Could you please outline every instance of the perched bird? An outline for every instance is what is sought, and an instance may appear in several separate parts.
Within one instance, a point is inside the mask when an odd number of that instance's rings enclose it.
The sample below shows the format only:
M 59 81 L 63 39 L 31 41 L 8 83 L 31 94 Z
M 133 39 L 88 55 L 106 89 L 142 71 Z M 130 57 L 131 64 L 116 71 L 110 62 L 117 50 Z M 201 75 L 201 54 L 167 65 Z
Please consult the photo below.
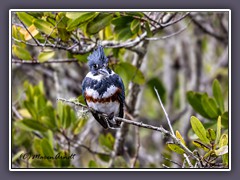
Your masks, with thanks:
M 125 91 L 123 82 L 120 76 L 118 75 L 108 67 L 108 59 L 105 55 L 102 46 L 98 46 L 97 49 L 92 52 L 88 57 L 88 64 L 90 68 L 90 72 L 87 74 L 82 83 L 82 93 L 86 103 L 88 107 L 89 107 L 94 118 L 106 129 L 110 128 L 113 129 L 120 127 L 121 122 L 114 120 L 114 116 L 123 118 L 124 113 Z M 108 116 L 101 116 L 101 114 L 105 114 Z

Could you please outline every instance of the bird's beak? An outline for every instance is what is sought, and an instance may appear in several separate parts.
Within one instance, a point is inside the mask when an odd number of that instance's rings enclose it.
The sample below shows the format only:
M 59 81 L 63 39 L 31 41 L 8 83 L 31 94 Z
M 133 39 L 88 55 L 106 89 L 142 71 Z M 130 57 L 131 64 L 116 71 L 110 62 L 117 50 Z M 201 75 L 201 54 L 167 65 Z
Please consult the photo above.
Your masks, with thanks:
M 102 68 L 98 70 L 99 74 L 102 74 L 104 76 L 108 76 L 109 74 L 108 70 L 104 67 L 102 67 Z

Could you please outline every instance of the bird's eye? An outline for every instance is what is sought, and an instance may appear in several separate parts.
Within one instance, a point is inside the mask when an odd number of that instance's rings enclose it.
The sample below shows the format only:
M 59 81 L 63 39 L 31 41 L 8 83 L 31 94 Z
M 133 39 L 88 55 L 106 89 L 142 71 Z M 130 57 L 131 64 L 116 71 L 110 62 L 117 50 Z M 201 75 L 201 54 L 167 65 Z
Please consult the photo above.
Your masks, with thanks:
M 98 67 L 98 64 L 94 64 L 93 67 L 95 69 L 99 68 Z

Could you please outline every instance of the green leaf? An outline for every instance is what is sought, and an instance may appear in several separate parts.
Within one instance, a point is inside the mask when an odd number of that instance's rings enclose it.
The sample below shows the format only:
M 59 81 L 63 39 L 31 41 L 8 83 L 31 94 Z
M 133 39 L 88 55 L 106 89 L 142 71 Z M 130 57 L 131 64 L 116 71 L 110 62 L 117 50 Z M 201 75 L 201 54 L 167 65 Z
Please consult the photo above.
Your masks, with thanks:
M 45 156 L 52 157 L 54 156 L 54 151 L 51 145 L 47 139 L 42 139 L 41 144 L 42 151 Z
M 36 18 L 41 18 L 43 16 L 43 12 L 28 12 L 26 13 Z
M 155 97 L 157 100 L 157 95 L 154 89 L 154 87 L 156 88 L 163 103 L 164 105 L 166 101 L 166 90 L 164 85 L 162 81 L 157 77 L 152 77 L 154 78 L 149 79 L 147 83 L 146 83 L 147 85 L 150 89 L 152 93 Z
M 71 31 L 75 29 L 81 24 L 85 22 L 89 21 L 98 15 L 100 13 L 94 12 L 87 12 L 83 13 L 77 15 L 79 16 L 77 16 L 73 19 L 71 21 L 70 20 L 66 29 L 67 31 Z
M 98 154 L 98 156 L 101 160 L 105 162 L 109 162 L 110 158 L 110 156 L 108 155 L 102 154 Z
M 132 37 L 134 35 L 131 30 L 130 27 L 131 22 L 135 19 L 134 18 L 130 16 L 120 16 L 122 17 L 118 17 L 112 20 L 112 24 L 116 25 L 115 26 L 114 29 L 115 37 L 118 41 L 119 40 L 125 41 Z
M 180 140 L 183 145 L 187 145 L 186 144 L 182 136 L 178 130 L 176 132 L 176 137 Z
M 206 94 L 204 94 L 201 99 L 202 105 L 202 106 L 204 110 L 208 115 L 209 117 L 213 119 L 218 117 L 218 111 L 217 106 L 213 98 L 209 98 Z
M 108 133 L 107 135 L 103 135 L 103 134 L 100 135 L 98 140 L 100 145 L 101 145 L 106 149 L 104 150 L 108 151 L 113 149 L 115 139 L 114 138 L 112 135 L 113 134 Z
M 222 125 L 226 128 L 228 128 L 229 121 L 229 117 L 228 112 L 229 111 L 225 112 L 221 115 L 221 119 Z
M 171 143 L 169 143 L 168 146 L 171 150 L 179 154 L 183 154 L 184 152 L 184 150 L 182 148 L 175 144 Z
M 222 160 L 225 165 L 228 166 L 228 162 L 229 156 L 228 158 L 228 154 L 229 153 L 225 154 L 222 156 Z
M 212 129 L 208 129 L 207 133 L 207 137 L 211 142 L 214 141 L 215 141 L 216 137 L 215 131 Z
M 42 124 L 35 120 L 29 119 L 24 119 L 22 120 L 17 122 L 18 125 L 24 128 L 25 125 L 25 129 L 28 130 L 32 131 L 34 130 L 42 132 L 46 132 L 48 129 L 42 125 Z
M 151 30 L 148 22 L 145 22 L 145 26 L 147 33 L 147 37 L 152 37 L 153 35 L 152 31 Z
M 12 163 L 13 163 L 20 158 L 20 155 L 26 153 L 22 150 L 20 151 L 13 156 L 12 159 Z
M 127 15 L 133 16 L 144 17 L 144 13 L 140 12 L 126 12 Z
M 118 31 L 116 35 L 118 41 L 119 39 L 119 41 L 122 40 L 120 41 L 125 41 L 129 39 L 133 36 L 133 32 L 132 34 L 130 27 L 125 27 L 119 30 Z
M 83 55 L 79 54 L 75 55 L 72 56 L 75 58 L 80 62 L 84 63 L 88 62 L 87 56 L 88 57 L 90 53 L 87 53 Z
M 29 26 L 33 24 L 33 20 L 35 20 L 35 18 L 29 14 L 25 12 L 18 12 L 16 13 L 20 20 L 27 26 Z
M 108 40 L 112 40 L 113 38 L 113 32 L 111 26 L 112 25 L 109 25 L 105 27 L 104 31 L 105 35 L 105 39 Z M 117 49 L 116 47 L 115 49 Z
M 121 62 L 119 63 L 118 63 L 115 69 L 115 72 L 120 75 L 121 78 L 126 77 L 126 81 L 128 81 L 124 83 L 129 83 L 127 82 L 131 81 L 135 83 L 140 85 L 144 84 L 145 80 L 143 73 L 141 71 L 131 64 L 127 62 Z M 125 88 L 126 86 L 128 84 L 125 84 Z
M 95 17 L 92 21 L 88 23 L 87 28 L 87 33 L 90 34 L 95 34 L 99 32 L 99 31 L 103 29 L 110 24 L 113 17 L 113 14 L 105 13 L 101 13 L 96 17 Z
M 70 19 L 76 19 L 82 16 L 83 15 L 87 13 L 85 12 L 66 12 L 66 17 Z
M 55 52 L 53 51 L 42 51 L 44 52 L 40 52 L 38 56 L 38 60 L 41 62 L 43 62 L 47 61 L 52 58 L 55 54 Z
M 213 95 L 217 102 L 221 111 L 222 114 L 224 111 L 224 101 L 222 92 L 220 84 L 218 80 L 216 79 L 215 79 L 212 86 L 213 94 Z
M 37 168 L 53 168 L 54 166 L 53 161 L 50 161 L 46 159 L 35 159 L 31 162 L 31 166 Z
M 220 139 L 219 143 L 219 147 L 222 147 L 228 145 L 228 135 L 227 134 L 223 134 Z
M 55 162 L 57 167 L 64 168 L 66 168 L 70 166 L 71 164 L 71 159 L 74 158 L 75 154 L 70 154 L 63 150 L 59 151 L 55 156 L 56 158 Z
M 99 168 L 99 167 L 95 161 L 91 160 L 88 165 L 89 168 Z
M 221 136 L 221 116 L 219 116 L 217 122 L 217 132 L 216 137 L 215 144 L 218 144 L 219 141 Z
M 86 103 L 84 99 L 83 95 L 80 95 L 77 99 L 78 102 L 83 104 L 86 105 Z
M 62 41 L 67 42 L 69 39 L 71 35 L 70 31 L 69 33 L 65 28 L 58 28 L 58 32 L 59 36 L 60 37 Z
M 24 60 L 32 60 L 32 58 L 29 52 L 24 48 L 19 46 L 13 45 L 12 48 L 13 54 L 19 58 L 19 59 Z
M 48 130 L 47 133 L 47 139 L 52 149 L 54 148 L 54 141 L 53 132 L 50 130 Z
M 116 18 L 115 17 L 112 21 L 112 24 L 116 26 L 117 27 L 125 27 L 130 25 L 130 23 L 135 19 L 131 16 L 121 16 Z
M 41 140 L 39 138 L 35 138 L 33 142 L 32 149 L 33 147 L 33 152 L 37 154 L 43 154 L 41 144 Z
M 66 14 L 65 12 L 61 12 L 57 14 L 56 18 L 56 22 L 58 22 L 57 28 L 59 37 L 61 38 L 61 40 L 65 42 L 68 41 L 71 35 L 71 32 L 67 31 L 66 29 L 69 19 L 65 16 Z
M 73 134 L 76 135 L 80 133 L 82 129 L 85 125 L 87 121 L 87 119 L 85 118 L 81 118 L 74 128 L 73 130 Z
M 210 148 L 199 141 L 193 141 L 192 143 L 197 147 L 204 149 L 203 150 L 208 152 L 210 149 Z
M 202 105 L 202 101 L 201 100 L 203 95 L 204 97 L 204 94 L 198 93 L 196 93 L 192 91 L 188 91 L 187 94 L 187 99 L 189 103 L 195 111 L 199 113 L 201 115 L 206 118 L 210 118 L 206 112 L 205 111 Z
M 54 29 L 54 26 L 50 23 L 46 21 L 39 19 L 37 19 L 33 21 L 33 23 L 37 29 L 41 32 L 45 33 L 47 35 L 51 35 L 51 37 L 55 38 L 57 37 L 56 33 L 56 29 Z
M 70 106 L 66 105 L 65 106 L 62 102 L 58 102 L 57 108 L 57 112 L 59 116 L 59 121 L 60 127 L 64 128 L 65 129 L 69 128 L 71 124 L 75 122 L 76 121 L 76 117 L 74 112 L 71 108 Z
M 215 154 L 218 156 L 224 155 L 224 154 L 228 153 L 228 145 L 221 147 L 217 150 L 215 150 Z
M 206 136 L 206 131 L 200 120 L 197 119 L 199 118 L 197 118 L 193 116 L 192 115 L 190 122 L 191 120 L 191 125 L 193 130 L 195 133 L 199 138 L 202 142 L 209 144 L 210 143 L 207 137 Z
M 137 34 L 140 28 L 140 20 L 136 19 L 134 19 L 131 23 L 130 28 L 133 34 L 134 33 L 135 34 L 136 32 Z

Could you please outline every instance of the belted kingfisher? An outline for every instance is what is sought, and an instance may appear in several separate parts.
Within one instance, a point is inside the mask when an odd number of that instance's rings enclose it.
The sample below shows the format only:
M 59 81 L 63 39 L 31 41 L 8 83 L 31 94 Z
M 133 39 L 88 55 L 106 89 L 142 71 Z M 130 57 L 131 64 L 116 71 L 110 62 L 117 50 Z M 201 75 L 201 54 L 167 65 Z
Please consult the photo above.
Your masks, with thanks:
M 106 129 L 110 128 L 113 129 L 120 127 L 121 122 L 115 120 L 114 117 L 115 116 L 123 118 L 124 113 L 125 91 L 123 82 L 120 76 L 118 75 L 108 67 L 108 59 L 105 55 L 102 46 L 98 46 L 98 48 L 92 52 L 88 57 L 88 64 L 90 68 L 90 72 L 87 74 L 82 83 L 82 93 L 86 103 L 89 108 L 93 110 L 91 112 L 94 118 Z M 104 117 L 99 114 L 103 113 L 107 115 L 107 117 Z

